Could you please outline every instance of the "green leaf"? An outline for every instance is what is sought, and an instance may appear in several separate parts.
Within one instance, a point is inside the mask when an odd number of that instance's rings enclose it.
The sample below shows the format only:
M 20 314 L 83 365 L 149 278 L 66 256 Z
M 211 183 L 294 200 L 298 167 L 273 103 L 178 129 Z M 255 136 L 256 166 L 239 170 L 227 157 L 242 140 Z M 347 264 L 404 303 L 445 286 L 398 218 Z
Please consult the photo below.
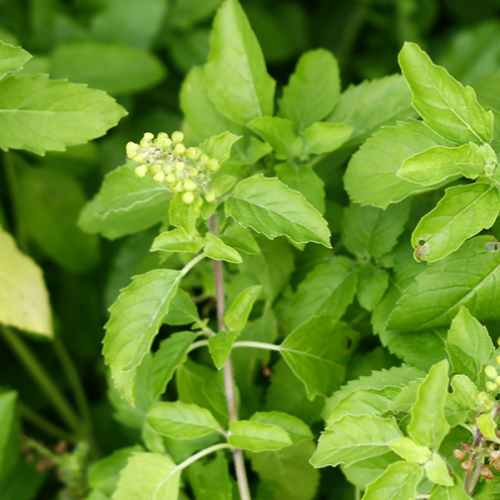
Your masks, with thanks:
M 216 431 L 220 430 L 220 425 L 208 410 L 200 407 L 194 404 L 186 404 L 180 401 L 174 402 L 160 402 L 153 406 L 148 413 L 147 420 L 153 429 L 160 434 L 177 439 L 192 439 L 204 436 Z
M 342 471 L 348 480 L 358 488 L 361 490 L 366 490 L 367 486 L 385 472 L 389 465 L 400 460 L 400 457 L 391 451 L 382 455 L 362 460 L 348 467 L 344 466 L 341 466 Z
M 232 330 L 241 331 L 245 326 L 255 301 L 259 295 L 262 289 L 262 286 L 253 286 L 245 289 L 234 301 L 226 313 L 224 318 L 227 326 Z
M 436 185 L 424 187 L 419 184 L 407 181 L 396 175 L 405 160 L 437 145 L 447 146 L 451 144 L 427 127 L 419 121 L 412 120 L 408 122 L 399 122 L 397 126 L 384 128 L 368 139 L 350 161 L 344 179 L 345 187 L 353 202 L 364 204 L 371 204 L 385 209 L 391 203 L 398 203 L 410 195 L 422 192 L 437 187 Z
M 385 270 L 377 268 L 369 262 L 368 262 L 358 268 L 358 281 L 357 298 L 361 306 L 368 311 L 372 311 L 378 304 L 384 295 L 389 285 L 389 274 Z
M 275 85 L 275 81 L 268 75 L 262 52 L 243 10 L 237 0 L 226 0 L 220 8 L 215 17 L 211 39 L 211 50 L 208 62 L 205 67 L 208 91 L 211 99 L 219 111 L 233 120 L 240 123 L 245 124 L 256 117 L 272 115 Z
M 280 353 L 294 372 L 304 383 L 307 389 L 308 396 L 311 400 L 318 394 L 327 396 L 340 387 L 345 375 L 346 364 L 352 353 L 350 347 L 359 335 L 349 328 L 347 324 L 334 320 L 329 316 L 312 317 L 308 322 L 303 324 L 287 337 L 280 346 Z
M 226 213 L 233 218 L 244 227 L 250 227 L 272 239 L 281 235 L 286 235 L 296 243 L 316 242 L 330 248 L 330 233 L 326 223 L 317 210 L 312 207 L 301 194 L 290 189 L 276 178 L 266 178 L 262 175 L 256 175 L 240 182 L 226 202 Z
M 14 72 L 19 71 L 26 62 L 33 57 L 31 55 L 20 47 L 16 47 L 0 41 L 0 79 L 4 78 L 8 74 Z
M 293 122 L 289 119 L 277 117 L 266 116 L 264 117 L 258 117 L 253 120 L 247 125 L 253 130 L 261 136 L 274 150 L 277 159 L 285 160 L 294 157 L 294 145 L 296 138 L 296 134 L 294 130 Z
M 228 469 L 228 462 L 223 453 L 218 451 L 215 459 L 205 466 L 198 462 L 193 463 L 188 470 L 189 478 L 189 482 L 194 492 L 196 500 L 233 500 L 231 478 Z
M 286 431 L 289 435 L 294 445 L 297 444 L 306 439 L 312 439 L 312 434 L 310 428 L 303 421 L 296 417 L 282 412 L 273 411 L 271 412 L 260 412 L 256 413 L 251 417 L 250 421 L 259 423 L 276 425 Z
M 165 184 L 158 185 L 150 175 L 143 178 L 135 176 L 133 170 L 136 164 L 131 163 L 120 167 L 106 175 L 100 191 L 86 206 L 81 213 L 78 223 L 82 230 L 93 233 L 100 232 L 106 237 L 112 239 L 150 227 L 164 219 L 168 209 L 169 203 L 172 198 L 171 192 Z
M 390 465 L 385 472 L 372 483 L 367 486 L 363 500 L 386 500 L 390 498 L 392 500 L 413 500 L 417 494 L 417 487 L 421 480 L 423 473 L 422 468 L 417 464 L 409 462 L 397 462 Z
M 139 365 L 143 357 L 149 350 L 163 320 L 168 311 L 170 303 L 177 292 L 177 288 L 182 277 L 182 271 L 158 269 L 142 275 L 134 277 L 132 283 L 126 288 L 122 292 L 115 303 L 110 309 L 111 316 L 106 326 L 103 352 L 106 364 L 111 367 L 114 379 L 123 371 L 128 371 Z M 125 398 L 129 399 L 133 389 L 132 387 L 119 388 Z
M 180 194 L 175 195 L 170 204 L 169 216 L 171 225 L 178 227 L 181 227 L 185 230 L 189 237 L 193 236 L 195 231 L 197 219 L 203 202 L 201 197 L 195 197 L 193 203 L 187 204 L 182 201 L 182 195 Z
M 413 93 L 413 105 L 424 119 L 425 123 L 436 132 L 451 141 L 460 144 L 467 142 L 473 142 L 481 144 L 490 142 L 492 137 L 493 123 L 493 114 L 484 110 L 477 102 L 474 90 L 469 87 L 464 87 L 453 78 L 449 74 L 444 68 L 434 65 L 426 53 L 413 43 L 406 43 L 399 55 L 399 62 L 405 77 Z
M 377 207 L 352 204 L 344 210 L 342 224 L 342 240 L 348 250 L 365 259 L 370 256 L 378 258 L 389 252 L 396 244 L 399 237 L 404 230 L 404 226 L 409 216 L 410 204 L 406 202 L 396 205 L 391 205 L 384 210 Z
M 29 257 L 20 252 L 12 236 L 0 228 L 0 322 L 6 325 L 13 326 L 19 329 L 39 334 L 51 338 L 53 337 L 53 329 L 51 311 L 48 294 L 41 268 Z
M 450 487 L 435 486 L 432 491 L 429 500 L 470 500 L 471 497 L 465 492 L 462 482 L 459 477 L 455 477 L 455 482 L 454 486 Z M 494 500 L 494 497 L 484 497 L 475 493 L 474 498 L 477 500 Z
M 240 420 L 242 421 L 231 421 L 229 425 L 230 432 L 228 442 L 235 447 L 251 451 L 258 452 L 269 450 L 277 450 L 292 444 L 291 438 L 287 432 L 277 425 Z
M 478 385 L 480 381 L 480 375 L 485 364 L 487 364 L 495 349 L 492 341 L 487 329 L 478 322 L 470 313 L 466 307 L 462 306 L 456 316 L 453 320 L 447 337 L 446 346 L 454 372 L 466 375 Z
M 354 128 L 342 123 L 316 122 L 302 132 L 303 142 L 302 158 L 305 159 L 312 154 L 319 155 L 329 153 L 337 149 L 348 140 Z
M 389 319 L 388 328 L 403 330 L 420 330 L 449 324 L 459 311 L 462 305 L 468 308 L 471 314 L 480 320 L 500 318 L 500 311 L 496 305 L 497 284 L 500 277 L 500 252 L 486 252 L 485 243 L 492 241 L 492 237 L 482 236 L 465 242 L 463 246 L 444 260 L 430 265 L 416 278 L 416 282 L 406 290 Z M 432 308 L 428 308 L 430 303 L 434 304 Z
M 201 238 L 196 236 L 192 237 L 188 235 L 183 227 L 180 227 L 170 231 L 160 233 L 155 239 L 150 251 L 181 252 L 197 253 L 202 249 L 206 242 Z
M 224 366 L 231 352 L 233 344 L 236 339 L 240 334 L 240 331 L 221 331 L 216 335 L 209 338 L 208 343 L 209 350 L 217 369 L 221 370 Z
M 308 462 L 315 449 L 313 441 L 304 441 L 299 444 L 287 447 L 277 451 L 266 451 L 250 455 L 252 467 L 258 474 L 261 480 L 271 482 L 275 488 L 273 491 L 273 500 L 312 500 L 316 495 L 320 477 L 319 472 L 311 466 Z
M 127 466 L 122 470 L 121 477 L 118 483 L 117 489 L 113 495 L 111 500 L 177 500 L 179 489 L 180 471 L 177 471 L 175 464 L 165 456 L 155 453 L 142 453 L 136 452 L 129 458 Z
M 247 253 L 257 255 L 260 253 L 259 246 L 253 237 L 244 229 L 238 224 L 232 224 L 226 228 L 223 234 L 220 238 L 227 245 Z
M 110 97 L 100 91 L 90 89 L 85 85 L 74 84 L 66 81 L 50 81 L 47 75 L 21 75 L 8 78 L 0 81 L 0 148 L 6 151 L 10 149 L 25 149 L 42 155 L 47 151 L 64 151 L 66 147 L 84 143 L 101 136 L 110 128 L 116 125 L 121 117 L 128 113 Z
M 334 56 L 328 51 L 324 49 L 316 49 L 303 54 L 298 61 L 295 71 L 291 76 L 288 85 L 283 88 L 283 97 L 279 100 L 280 115 L 293 121 L 297 131 L 301 131 L 328 115 L 340 98 L 340 82 L 338 64 Z
M 419 254 L 419 259 L 430 262 L 442 259 L 455 250 L 467 239 L 484 229 L 491 227 L 494 223 L 500 210 L 500 194 L 496 186 L 479 182 L 472 185 L 455 186 L 447 189 L 443 198 L 434 209 L 421 220 L 412 235 L 412 244 Z M 417 245 L 424 247 L 423 252 Z
M 448 470 L 447 465 L 443 458 L 436 453 L 434 453 L 432 459 L 424 465 L 425 472 L 428 479 L 436 484 L 438 484 L 449 487 L 454 485 L 454 482 Z
M 231 247 L 227 245 L 219 238 L 212 233 L 208 232 L 206 236 L 208 242 L 204 249 L 204 253 L 210 258 L 217 260 L 222 260 L 235 263 L 241 263 L 242 259 L 240 255 L 236 250 Z
M 350 465 L 367 458 L 374 457 L 387 453 L 390 449 L 389 442 L 402 436 L 401 432 L 393 419 L 386 419 L 373 415 L 352 416 L 348 415 L 331 424 L 320 436 L 317 449 L 310 461 L 314 467 L 335 466 L 341 464 Z
M 476 421 L 479 428 L 482 434 L 487 438 L 495 440 L 498 439 L 497 432 L 496 434 L 497 429 L 497 425 L 491 413 L 486 413 L 488 414 L 483 414 L 477 417 Z
M 87 83 L 90 87 L 99 89 L 114 95 L 129 94 L 139 92 L 154 86 L 164 79 L 166 75 L 166 69 L 158 58 L 151 53 L 123 44 L 92 41 L 85 41 L 58 45 L 56 49 L 50 58 L 50 76 L 56 80 L 65 79 L 79 83 Z
M 286 328 L 289 333 L 313 317 L 325 314 L 331 315 L 335 319 L 340 319 L 348 305 L 353 301 L 356 290 L 357 278 L 354 262 L 343 256 L 331 258 L 330 262 L 317 265 L 300 284 L 288 310 L 286 321 Z
M 300 192 L 312 206 L 322 214 L 325 214 L 325 197 L 324 182 L 314 171 L 309 165 L 297 165 L 286 162 L 275 165 L 275 169 L 278 179 L 285 184 L 291 189 Z
M 420 444 L 428 447 L 435 451 L 438 450 L 445 436 L 449 433 L 450 427 L 445 417 L 445 405 L 449 382 L 448 373 L 449 366 L 447 360 L 443 360 L 431 368 L 427 377 L 419 386 L 417 400 L 411 411 L 412 420 L 408 426 L 408 434 Z
M 432 453 L 428 447 L 420 445 L 410 438 L 406 437 L 402 437 L 394 440 L 389 443 L 390 448 L 408 462 L 414 462 L 419 464 L 423 464 L 432 459 Z
M 447 420 L 452 428 L 466 421 L 471 413 L 476 414 L 480 407 L 478 396 L 479 391 L 476 385 L 470 378 L 463 374 L 459 374 L 454 376 L 451 382 L 453 389 L 453 393 L 447 395 L 445 410 Z
M 453 176 L 460 175 L 464 176 L 470 179 L 475 179 L 484 173 L 484 169 L 486 165 L 495 165 L 497 161 L 496 155 L 489 145 L 480 146 L 471 142 L 458 147 L 451 148 L 449 147 L 437 146 L 433 147 L 428 150 L 413 156 L 404 161 L 400 169 L 397 173 L 398 177 L 427 186 L 440 182 Z
M 7 478 L 12 472 L 15 467 L 19 453 L 19 425 L 16 414 L 17 394 L 14 390 L 0 394 L 0 482 Z
M 231 151 L 232 145 L 242 137 L 225 131 L 224 133 L 207 139 L 199 146 L 201 151 L 206 154 L 211 158 L 217 158 L 221 164 L 222 163 L 229 159 Z
M 165 323 L 171 325 L 185 325 L 197 322 L 200 320 L 197 308 L 193 302 L 189 293 L 183 290 L 178 290 L 170 305 L 169 311 L 164 320 Z

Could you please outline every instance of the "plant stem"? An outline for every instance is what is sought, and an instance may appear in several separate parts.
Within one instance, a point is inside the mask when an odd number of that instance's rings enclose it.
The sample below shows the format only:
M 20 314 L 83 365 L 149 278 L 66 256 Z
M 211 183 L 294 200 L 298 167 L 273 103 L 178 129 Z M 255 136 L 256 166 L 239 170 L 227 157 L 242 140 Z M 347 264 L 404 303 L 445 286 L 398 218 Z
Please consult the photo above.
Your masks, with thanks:
M 229 356 L 223 369 L 224 375 L 224 379 L 229 419 L 231 421 L 238 421 L 238 416 L 231 358 L 231 357 Z M 224 287 L 222 265 L 221 261 L 213 260 L 216 290 L 217 315 L 219 332 L 224 331 L 225 327 L 224 319 L 225 307 Z M 241 500 L 251 500 L 247 477 L 245 468 L 243 452 L 239 449 L 233 449 L 233 453 L 237 479 Z M 214 214 L 209 220 L 210 231 L 216 235 L 216 220 Z
M 78 433 L 80 429 L 80 422 L 73 409 L 59 390 L 45 370 L 19 336 L 14 333 L 10 328 L 0 325 L 0 329 L 4 338 L 36 382 L 45 393 L 68 426 Z
M 278 345 L 260 342 L 254 341 L 240 341 L 233 344 L 232 348 L 243 347 L 255 348 L 268 350 L 281 351 L 281 347 Z M 201 340 L 193 343 L 190 347 L 188 351 L 189 352 L 196 349 L 200 347 L 208 346 L 208 340 Z

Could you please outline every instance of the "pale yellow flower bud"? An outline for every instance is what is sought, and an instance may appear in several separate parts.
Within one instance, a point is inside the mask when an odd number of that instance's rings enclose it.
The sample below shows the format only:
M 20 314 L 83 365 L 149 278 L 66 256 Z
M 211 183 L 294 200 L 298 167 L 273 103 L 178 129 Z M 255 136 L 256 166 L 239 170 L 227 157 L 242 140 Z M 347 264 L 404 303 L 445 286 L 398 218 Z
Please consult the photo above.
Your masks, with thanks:
M 208 169 L 214 172 L 218 170 L 220 168 L 220 164 L 218 160 L 214 158 L 213 158 L 208 161 L 207 166 Z
M 201 152 L 200 152 L 199 148 L 195 147 L 189 147 L 185 152 L 185 156 L 188 158 L 195 160 L 199 157 Z
M 140 165 L 135 169 L 135 173 L 137 177 L 143 178 L 146 174 L 148 170 L 148 167 L 145 165 Z
M 212 191 L 207 191 L 205 194 L 206 201 L 209 202 L 213 202 L 215 199 L 215 193 Z
M 178 162 L 174 164 L 176 171 L 180 172 L 184 171 L 186 164 L 182 162 Z
M 176 155 L 182 155 L 185 151 L 186 148 L 185 147 L 182 143 L 180 143 L 176 145 L 173 152 Z
M 497 385 L 496 383 L 488 381 L 485 385 L 487 389 L 487 390 L 492 391 L 496 390 L 498 386 Z
M 487 365 L 484 370 L 486 375 L 491 379 L 495 379 L 497 377 L 498 373 L 496 369 L 493 365 Z
M 193 191 L 195 190 L 197 186 L 196 185 L 192 179 L 188 178 L 184 183 L 183 188 L 184 186 L 184 190 L 189 191 Z
M 177 181 L 177 178 L 174 172 L 170 172 L 166 177 L 166 182 L 170 184 L 171 183 L 173 183 Z
M 188 191 L 184 193 L 182 197 L 182 201 L 186 204 L 191 204 L 194 200 L 194 194 L 192 191 Z
M 200 164 L 203 165 L 207 164 L 210 158 L 207 154 L 202 154 L 200 158 Z
M 174 144 L 177 144 L 183 141 L 184 137 L 184 135 L 183 133 L 179 131 L 175 131 L 172 135 L 172 140 Z
M 159 171 L 159 172 L 155 174 L 153 178 L 156 182 L 161 183 L 165 181 L 165 174 L 163 171 Z

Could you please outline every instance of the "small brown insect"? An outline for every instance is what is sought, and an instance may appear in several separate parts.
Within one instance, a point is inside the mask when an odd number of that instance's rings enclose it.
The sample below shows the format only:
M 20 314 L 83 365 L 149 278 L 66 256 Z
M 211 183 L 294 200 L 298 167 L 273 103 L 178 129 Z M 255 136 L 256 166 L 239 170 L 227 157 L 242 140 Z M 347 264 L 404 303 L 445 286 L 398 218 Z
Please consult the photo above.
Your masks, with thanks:
M 262 365 L 262 369 L 264 376 L 269 377 L 273 377 L 274 375 L 273 371 L 268 367 L 267 363 L 263 363 Z

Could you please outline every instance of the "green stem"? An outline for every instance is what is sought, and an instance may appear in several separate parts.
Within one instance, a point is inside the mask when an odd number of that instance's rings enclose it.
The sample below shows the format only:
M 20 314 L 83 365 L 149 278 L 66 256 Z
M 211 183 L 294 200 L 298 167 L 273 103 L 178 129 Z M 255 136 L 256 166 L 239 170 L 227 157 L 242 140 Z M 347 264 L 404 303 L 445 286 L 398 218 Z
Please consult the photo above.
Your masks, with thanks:
M 61 417 L 69 427 L 78 433 L 80 429 L 80 422 L 71 406 L 64 397 L 45 370 L 19 336 L 14 333 L 10 328 L 0 325 L 0 329 L 6 341 L 38 385 L 42 389 L 58 411 Z
M 281 347 L 278 345 L 253 341 L 241 341 L 233 343 L 233 348 L 240 347 L 246 347 L 262 349 L 277 351 L 281 351 Z

